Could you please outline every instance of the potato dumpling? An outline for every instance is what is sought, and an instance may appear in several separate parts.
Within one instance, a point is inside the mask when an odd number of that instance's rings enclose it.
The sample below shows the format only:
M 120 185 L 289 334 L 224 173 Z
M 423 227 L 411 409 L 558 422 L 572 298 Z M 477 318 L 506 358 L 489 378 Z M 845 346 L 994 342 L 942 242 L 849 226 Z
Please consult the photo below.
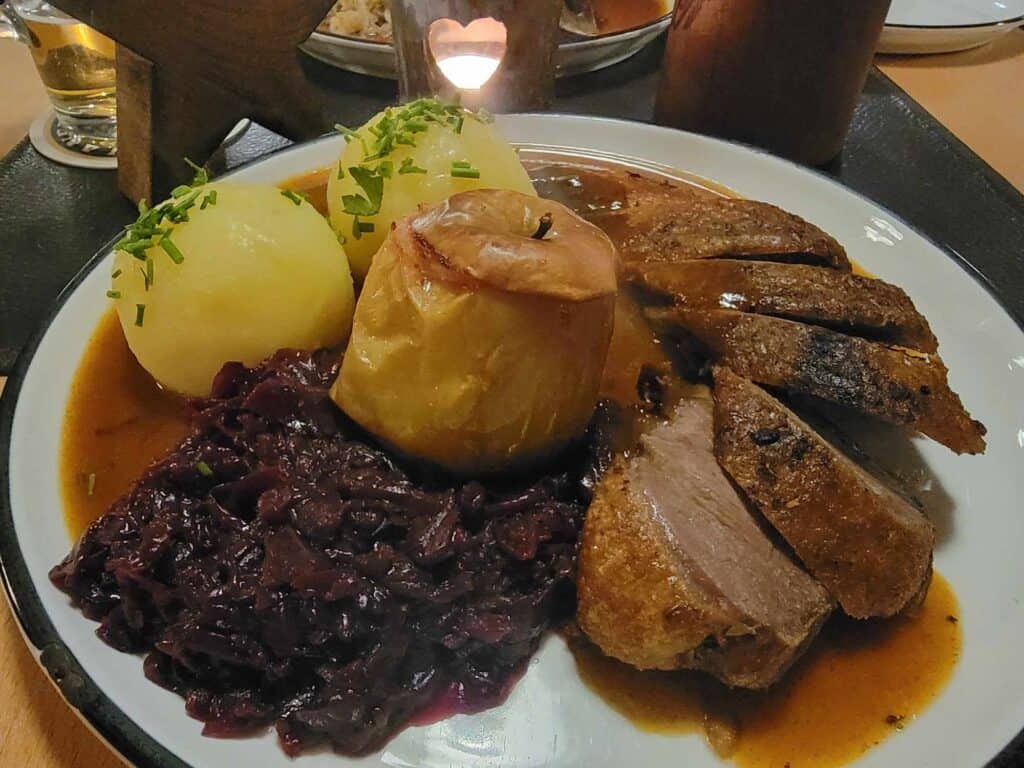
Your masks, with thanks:
M 397 223 L 373 261 L 356 310 L 352 336 L 331 396 L 351 418 L 389 445 L 410 456 L 431 461 L 455 473 L 468 475 L 522 469 L 552 456 L 582 434 L 593 413 L 613 327 L 618 255 L 608 236 L 558 203 L 502 189 L 465 192 Z
M 346 248 L 354 274 L 359 279 L 365 277 L 373 257 L 387 235 L 392 223 L 416 210 L 419 205 L 437 203 L 456 193 L 479 188 L 507 189 L 534 195 L 533 187 L 513 148 L 501 135 L 489 118 L 431 100 L 419 100 L 403 107 L 392 108 L 375 116 L 355 134 L 351 134 L 328 183 L 327 194 L 331 225 L 346 241 Z M 362 196 L 372 207 L 377 202 L 349 169 L 359 166 L 373 170 L 383 163 L 386 176 L 382 180 L 382 193 L 377 214 L 354 216 L 344 211 L 357 209 L 361 203 L 346 205 L 345 196 Z M 388 137 L 414 142 L 416 146 L 390 141 Z M 381 153 L 383 148 L 384 157 L 365 160 Z
M 214 183 L 195 188 L 200 193 L 187 212 L 188 220 L 176 224 L 163 217 L 163 226 L 171 226 L 170 245 L 155 245 L 134 255 L 120 249 L 116 254 L 110 296 L 114 299 L 127 342 L 142 366 L 164 387 L 187 396 L 208 395 L 213 377 L 226 362 L 237 361 L 252 366 L 282 347 L 309 349 L 338 344 L 348 338 L 354 306 L 353 284 L 345 251 L 326 220 L 301 198 L 272 186 Z M 195 192 L 180 193 L 174 203 L 188 200 Z

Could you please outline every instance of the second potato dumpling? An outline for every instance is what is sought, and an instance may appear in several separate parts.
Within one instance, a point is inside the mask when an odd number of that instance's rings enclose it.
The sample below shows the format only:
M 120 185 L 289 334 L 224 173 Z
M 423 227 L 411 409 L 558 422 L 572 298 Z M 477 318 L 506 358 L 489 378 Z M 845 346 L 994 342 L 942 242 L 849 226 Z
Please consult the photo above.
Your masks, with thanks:
M 593 413 L 612 331 L 617 280 L 617 253 L 605 234 L 560 204 L 511 191 L 484 190 L 462 193 L 397 223 L 373 261 L 357 306 L 351 340 L 331 396 L 348 415 L 386 443 L 411 456 L 431 461 L 459 474 L 501 471 L 527 466 L 555 454 L 583 432 Z

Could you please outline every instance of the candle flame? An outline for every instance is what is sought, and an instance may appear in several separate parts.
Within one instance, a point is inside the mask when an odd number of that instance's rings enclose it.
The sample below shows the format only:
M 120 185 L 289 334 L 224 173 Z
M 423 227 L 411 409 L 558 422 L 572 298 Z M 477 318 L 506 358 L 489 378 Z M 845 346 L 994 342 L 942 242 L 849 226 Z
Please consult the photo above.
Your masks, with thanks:
M 437 66 L 448 80 L 457 88 L 471 90 L 479 89 L 494 75 L 502 59 L 491 56 L 475 54 L 458 54 L 437 61 Z

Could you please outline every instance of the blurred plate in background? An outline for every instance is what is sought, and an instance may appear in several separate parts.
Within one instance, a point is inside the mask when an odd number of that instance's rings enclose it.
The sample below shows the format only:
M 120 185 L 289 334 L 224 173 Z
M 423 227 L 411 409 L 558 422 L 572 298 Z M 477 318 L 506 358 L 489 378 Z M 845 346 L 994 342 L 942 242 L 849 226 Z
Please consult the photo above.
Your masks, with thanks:
M 568 76 L 593 71 L 616 64 L 636 54 L 661 34 L 670 25 L 672 0 L 665 3 L 667 10 L 664 15 L 642 25 L 589 38 L 578 38 L 560 44 L 558 56 L 558 76 Z M 361 74 L 390 79 L 397 79 L 397 61 L 394 49 L 390 42 L 360 38 L 324 32 L 315 32 L 301 47 L 309 55 L 332 66 Z
M 981 46 L 1013 30 L 1024 23 L 1024 0 L 893 0 L 878 47 L 878 52 L 893 54 L 921 54 L 951 52 Z

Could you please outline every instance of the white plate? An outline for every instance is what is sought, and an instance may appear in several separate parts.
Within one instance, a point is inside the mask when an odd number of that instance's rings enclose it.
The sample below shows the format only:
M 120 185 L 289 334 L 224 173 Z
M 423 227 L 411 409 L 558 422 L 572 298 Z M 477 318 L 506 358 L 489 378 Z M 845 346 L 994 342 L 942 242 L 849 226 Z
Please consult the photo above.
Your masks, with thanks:
M 653 22 L 628 30 L 560 44 L 557 57 L 558 77 L 569 76 L 597 70 L 614 65 L 636 54 L 668 28 L 671 20 L 671 11 Z M 397 79 L 397 57 L 391 43 L 370 41 L 352 37 L 320 32 L 316 32 L 300 47 L 308 54 L 332 66 L 362 74 L 389 79 Z
M 959 51 L 983 45 L 1009 32 L 1024 23 L 1024 0 L 893 0 L 878 47 L 879 53 L 904 54 L 920 54 Z
M 922 441 L 916 447 L 954 506 L 952 526 L 936 551 L 936 566 L 953 585 L 960 599 L 965 653 L 947 689 L 920 717 L 868 754 L 857 765 L 944 768 L 979 768 L 1008 742 L 1024 722 L 1024 665 L 1019 656 L 1024 627 L 1024 559 L 1019 554 L 1024 535 L 1022 452 L 1024 448 L 1024 332 L 962 266 L 892 214 L 822 176 L 766 154 L 718 140 L 647 125 L 576 116 L 520 115 L 499 118 L 502 129 L 517 144 L 550 146 L 593 155 L 632 154 L 635 163 L 678 167 L 724 184 L 745 196 L 770 201 L 809 219 L 837 237 L 864 268 L 905 288 L 932 323 L 955 386 L 972 412 L 990 427 L 988 453 L 977 457 L 957 457 L 936 444 Z M 66 554 L 70 544 L 62 517 L 56 460 L 63 408 L 73 374 L 90 333 L 105 309 L 110 256 L 104 254 L 85 269 L 63 296 L 48 326 L 26 351 L 4 397 L 0 441 L 9 440 L 9 488 L 0 484 L 0 550 L 5 577 L 29 638 L 63 663 L 65 682 L 80 670 L 60 653 L 65 646 L 100 692 L 85 705 L 89 719 L 112 741 L 146 765 L 214 766 L 247 765 L 317 768 L 353 766 L 617 768 L 621 766 L 709 768 L 720 764 L 700 737 L 643 734 L 582 685 L 564 642 L 553 636 L 544 645 L 506 703 L 495 710 L 405 730 L 381 752 L 356 761 L 319 753 L 293 763 L 278 750 L 273 734 L 245 740 L 212 740 L 200 736 L 201 725 L 185 715 L 182 699 L 145 681 L 140 658 L 117 653 L 95 637 L 95 624 L 84 619 L 48 581 L 46 572 Z M 237 181 L 273 182 L 332 163 L 342 148 L 342 137 L 332 137 L 276 154 L 233 174 Z M 129 714 L 134 723 L 117 720 L 118 710 Z

